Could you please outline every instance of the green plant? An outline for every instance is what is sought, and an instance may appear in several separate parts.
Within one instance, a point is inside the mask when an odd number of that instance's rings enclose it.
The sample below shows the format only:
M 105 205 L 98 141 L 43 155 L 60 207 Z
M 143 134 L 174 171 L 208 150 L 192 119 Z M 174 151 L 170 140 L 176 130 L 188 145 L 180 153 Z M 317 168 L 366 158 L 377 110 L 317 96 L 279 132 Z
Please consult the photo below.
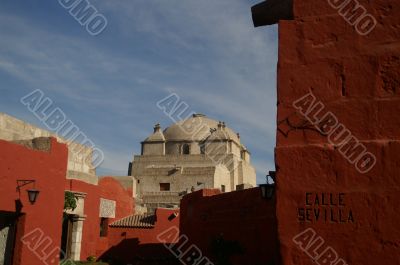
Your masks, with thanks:
M 65 193 L 64 206 L 64 210 L 74 210 L 77 206 L 77 199 L 74 193 L 69 191 L 66 191 Z
M 91 262 L 95 262 L 97 259 L 97 257 L 92 255 L 92 256 L 87 257 L 87 261 Z

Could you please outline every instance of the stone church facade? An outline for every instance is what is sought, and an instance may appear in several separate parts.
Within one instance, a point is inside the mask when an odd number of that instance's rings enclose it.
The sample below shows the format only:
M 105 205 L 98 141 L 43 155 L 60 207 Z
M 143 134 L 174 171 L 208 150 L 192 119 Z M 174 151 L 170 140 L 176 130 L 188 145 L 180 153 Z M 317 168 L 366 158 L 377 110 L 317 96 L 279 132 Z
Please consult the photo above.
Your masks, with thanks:
M 250 153 L 240 141 L 240 135 L 221 122 L 211 119 L 201 114 L 195 114 L 191 117 L 176 123 L 162 131 L 159 124 L 155 125 L 153 133 L 142 142 L 141 155 L 135 156 L 130 168 L 130 174 L 136 181 L 135 190 L 137 206 L 150 210 L 160 207 L 174 208 L 179 206 L 180 199 L 184 195 L 199 189 L 210 188 L 219 188 L 223 193 L 257 186 L 255 169 L 250 162 Z

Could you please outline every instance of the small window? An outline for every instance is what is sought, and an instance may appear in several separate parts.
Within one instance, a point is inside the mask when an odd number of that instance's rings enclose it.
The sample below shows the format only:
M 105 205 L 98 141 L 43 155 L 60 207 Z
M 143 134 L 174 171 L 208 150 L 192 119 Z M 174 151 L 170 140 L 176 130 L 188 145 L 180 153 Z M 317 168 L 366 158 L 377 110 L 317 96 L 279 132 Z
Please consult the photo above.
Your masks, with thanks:
M 203 143 L 201 144 L 200 145 L 200 152 L 201 154 L 205 154 L 205 144 Z
M 138 178 L 137 183 L 140 184 L 140 180 Z
M 108 233 L 108 218 L 101 218 L 100 221 L 100 237 L 106 237 Z
M 221 191 L 224 192 L 225 192 L 225 185 L 221 185 Z
M 182 154 L 186 155 L 190 154 L 190 148 L 189 144 L 184 144 L 182 147 Z
M 160 191 L 170 191 L 170 183 L 160 183 Z

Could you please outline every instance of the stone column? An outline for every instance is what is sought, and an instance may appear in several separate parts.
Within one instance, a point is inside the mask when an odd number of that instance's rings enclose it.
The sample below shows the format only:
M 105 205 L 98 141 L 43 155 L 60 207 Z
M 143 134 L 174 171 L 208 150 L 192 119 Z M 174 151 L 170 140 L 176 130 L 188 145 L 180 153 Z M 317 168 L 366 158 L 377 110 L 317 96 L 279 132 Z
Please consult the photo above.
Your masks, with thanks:
M 82 216 L 74 216 L 72 219 L 72 224 L 71 243 L 69 257 L 71 259 L 75 261 L 79 261 L 80 259 L 82 237 L 83 225 L 83 223 L 86 218 Z
M 6 227 L 0 228 L 0 265 L 4 265 L 5 264 L 5 260 L 6 250 L 8 240 L 9 230 L 10 230 L 8 226 L 4 226 Z
M 68 258 L 72 260 L 77 261 L 81 260 L 80 254 L 81 250 L 82 235 L 83 227 L 83 223 L 86 218 L 84 214 L 84 205 L 86 194 L 82 192 L 72 191 L 77 199 L 77 205 L 75 209 L 66 211 L 67 214 L 72 215 L 72 230 L 70 233 L 69 247 L 67 249 L 67 254 Z

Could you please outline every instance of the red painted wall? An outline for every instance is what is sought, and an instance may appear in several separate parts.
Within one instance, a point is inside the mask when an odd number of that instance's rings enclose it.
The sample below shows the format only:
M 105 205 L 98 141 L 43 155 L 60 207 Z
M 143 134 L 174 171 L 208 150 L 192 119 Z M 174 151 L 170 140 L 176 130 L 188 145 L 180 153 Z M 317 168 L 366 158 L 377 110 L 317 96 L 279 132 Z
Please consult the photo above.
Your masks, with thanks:
M 101 198 L 112 200 L 114 200 L 117 202 L 116 207 L 116 215 L 114 219 L 110 219 L 110 222 L 123 218 L 134 213 L 134 200 L 133 195 L 131 189 L 125 189 L 118 181 L 111 177 L 102 177 L 99 181 L 99 185 Z
M 99 203 L 100 199 L 99 194 L 100 192 L 98 186 L 93 185 L 89 184 L 76 180 L 69 180 L 69 178 L 66 182 L 65 190 L 87 193 L 84 204 L 84 213 L 86 217 L 83 224 L 82 238 L 81 251 L 81 260 L 86 260 L 87 257 L 92 255 L 95 256 L 96 250 L 97 242 L 99 238 Z
M 277 179 L 277 203 L 278 227 L 282 258 L 285 265 L 301 265 L 312 264 L 313 260 L 323 264 L 366 264 L 370 265 L 391 264 L 400 264 L 400 213 L 398 209 L 400 202 L 400 156 L 400 86 L 400 6 L 398 1 L 392 0 L 367 1 L 363 0 L 346 2 L 358 3 L 378 21 L 372 32 L 364 36 L 357 33 L 356 28 L 348 23 L 330 3 L 342 4 L 346 1 L 294 0 L 295 20 L 279 22 L 278 112 L 278 124 L 276 153 Z M 330 143 L 326 135 L 319 133 L 293 106 L 293 102 L 310 92 L 325 106 L 323 112 L 329 111 L 377 158 L 375 166 L 368 173 L 360 173 L 339 151 L 340 145 Z M 313 229 L 296 240 L 297 246 L 292 238 L 308 229 Z M 313 115 L 320 119 L 315 108 Z M 315 247 L 324 242 L 320 247 Z
M 66 175 L 67 161 L 68 152 L 66 145 L 58 143 L 53 137 L 51 140 L 51 148 L 49 152 L 31 150 L 20 145 L 1 140 L 0 141 L 0 211 L 16 212 L 15 201 L 20 199 L 22 204 L 21 215 L 18 222 L 13 264 L 18 265 L 43 265 L 42 259 L 49 264 L 58 264 L 58 249 L 61 237 L 61 229 L 64 199 L 64 187 L 59 183 L 64 183 Z M 36 180 L 35 186 L 40 192 L 36 202 L 33 206 L 29 203 L 26 190 L 33 187 L 31 183 L 21 188 L 21 194 L 16 192 L 17 180 L 21 179 L 29 179 Z
M 105 199 L 114 200 L 116 201 L 116 214 L 115 218 L 109 218 L 109 224 L 116 220 L 123 218 L 130 215 L 134 214 L 134 200 L 131 188 L 127 190 L 120 185 L 118 181 L 110 177 L 104 177 L 99 181 L 99 185 L 101 192 L 101 197 Z M 98 258 L 103 253 L 110 248 L 109 243 L 108 237 L 99 237 L 97 244 L 96 255 Z M 98 225 L 99 228 L 99 222 Z
M 110 177 L 104 177 L 99 180 L 98 186 L 89 184 L 76 180 L 67 180 L 65 189 L 73 191 L 77 191 L 87 193 L 85 198 L 84 213 L 87 216 L 84 222 L 82 236 L 81 260 L 85 260 L 90 256 L 98 256 L 108 248 L 108 238 L 100 238 L 100 219 L 99 214 L 100 198 L 102 198 L 116 201 L 116 218 L 110 218 L 109 222 L 128 216 L 134 213 L 134 200 L 132 196 L 132 191 L 126 190 L 122 187 L 118 181 Z
M 134 263 L 135 260 L 157 258 L 155 259 L 171 258 L 171 254 L 158 239 L 158 236 L 167 230 L 173 228 L 176 233 L 176 240 L 179 235 L 179 210 L 158 208 L 156 211 L 156 220 L 154 228 L 118 228 L 110 227 L 108 231 L 107 240 L 107 251 L 102 252 L 100 256 L 99 254 L 100 259 L 107 260 L 110 256 L 124 264 Z M 178 241 L 170 240 L 166 243 L 174 243 Z M 173 213 L 177 213 L 176 217 L 172 218 Z
M 100 178 L 98 186 L 85 183 L 81 181 L 66 179 L 68 151 L 66 145 L 58 143 L 55 139 L 51 139 L 51 148 L 50 152 L 31 150 L 20 145 L 0 140 L 0 211 L 13 213 L 17 210 L 15 200 L 20 199 L 22 204 L 21 215 L 18 221 L 14 260 L 14 264 L 18 265 L 33 264 L 43 264 L 43 260 L 49 264 L 58 264 L 59 245 L 61 240 L 64 197 L 64 190 L 78 191 L 86 193 L 84 211 L 86 217 L 83 228 L 81 251 L 81 259 L 85 260 L 89 256 L 104 252 L 108 249 L 108 238 L 100 238 L 100 223 L 99 210 L 100 198 L 116 201 L 116 216 L 108 221 L 110 222 L 134 214 L 134 200 L 132 196 L 132 190 L 125 190 L 118 181 L 110 177 Z M 21 188 L 21 195 L 16 191 L 17 179 L 31 179 L 36 180 L 35 186 L 40 192 L 37 202 L 33 205 L 29 203 L 26 190 L 33 187 L 33 183 Z
M 202 190 L 185 196 L 181 203 L 181 235 L 186 235 L 190 241 L 183 248 L 187 247 L 191 244 L 195 244 L 209 259 L 214 260 L 210 249 L 210 245 L 213 239 L 221 235 L 224 239 L 238 242 L 244 251 L 242 254 L 233 256 L 232 262 L 236 265 L 255 264 L 278 264 L 279 259 L 278 250 L 275 211 L 275 201 L 262 198 L 260 188 L 251 189 L 220 194 L 220 190 Z

